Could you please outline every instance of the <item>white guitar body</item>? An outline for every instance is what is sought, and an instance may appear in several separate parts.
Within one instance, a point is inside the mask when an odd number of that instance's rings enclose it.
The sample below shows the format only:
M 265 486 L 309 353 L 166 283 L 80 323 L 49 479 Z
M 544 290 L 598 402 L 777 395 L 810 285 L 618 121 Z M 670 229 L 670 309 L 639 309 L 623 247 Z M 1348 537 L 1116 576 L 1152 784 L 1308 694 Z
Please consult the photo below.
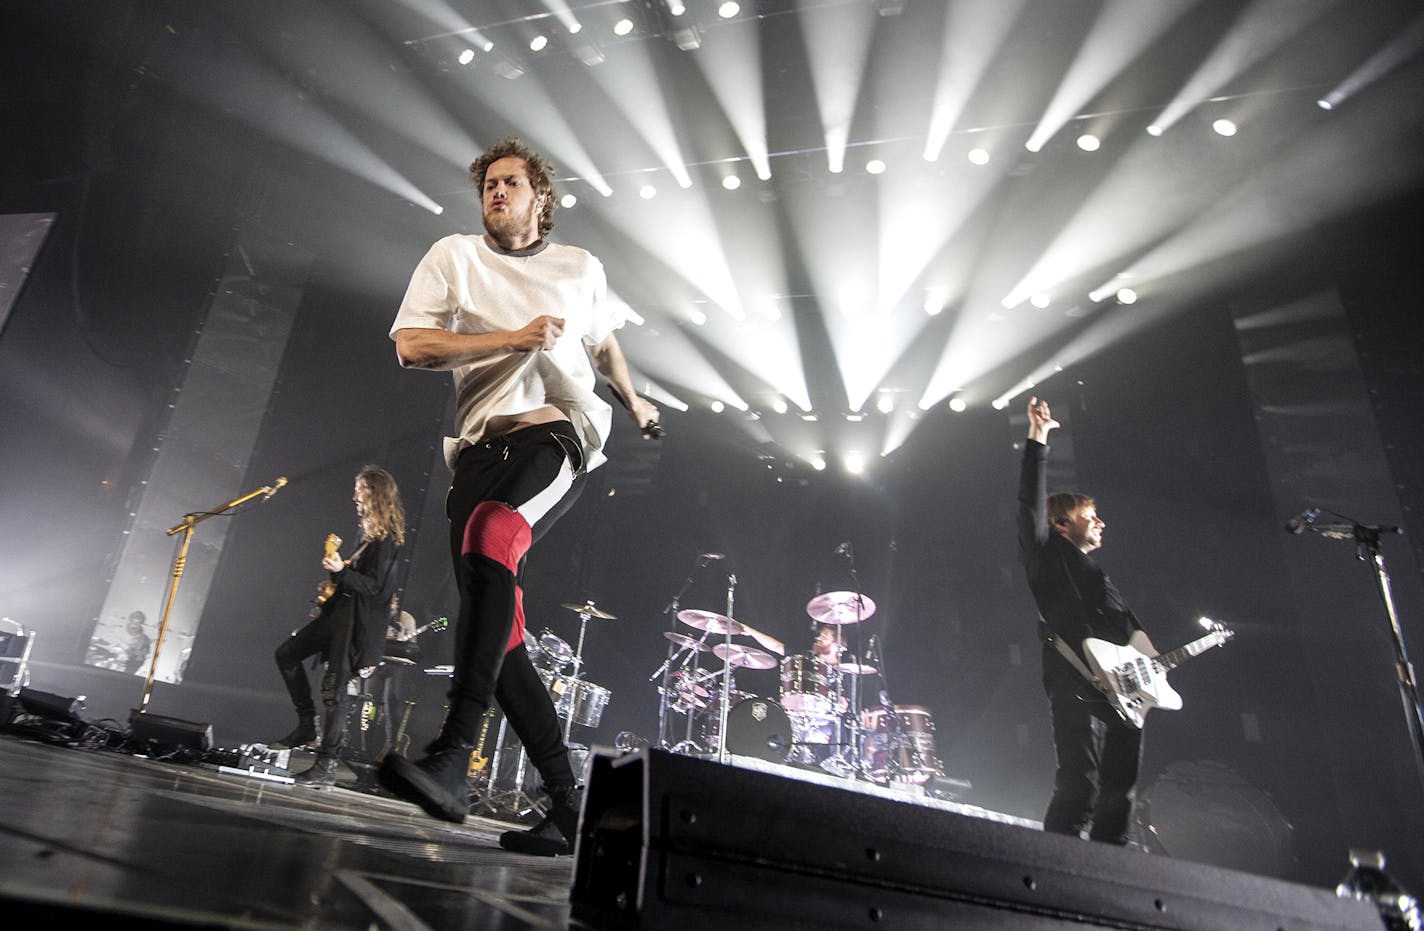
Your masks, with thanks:
M 1220 624 L 1212 624 L 1209 635 L 1164 655 L 1159 654 L 1143 631 L 1134 631 L 1125 647 L 1095 637 L 1083 640 L 1083 650 L 1098 686 L 1124 720 L 1139 728 L 1143 726 L 1147 713 L 1153 709 L 1178 710 L 1184 705 L 1181 697 L 1167 681 L 1167 672 L 1187 659 L 1215 646 L 1223 645 L 1234 633 Z

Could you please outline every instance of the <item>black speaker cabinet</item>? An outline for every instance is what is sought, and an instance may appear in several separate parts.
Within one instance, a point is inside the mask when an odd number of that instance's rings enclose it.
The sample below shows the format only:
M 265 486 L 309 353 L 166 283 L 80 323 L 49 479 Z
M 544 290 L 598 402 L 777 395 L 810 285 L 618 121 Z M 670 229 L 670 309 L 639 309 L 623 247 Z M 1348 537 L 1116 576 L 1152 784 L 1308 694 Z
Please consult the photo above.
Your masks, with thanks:
M 597 928 L 831 929 L 1150 928 L 1235 931 L 1290 931 L 1355 929 L 1379 931 L 1383 921 L 1374 906 L 1320 889 L 1057 835 L 918 802 L 648 749 L 620 756 L 601 751 L 592 757 L 576 849 L 571 901 L 573 919 Z
M 130 737 L 136 741 L 149 743 L 157 749 L 175 749 L 197 754 L 205 753 L 213 747 L 213 730 L 211 724 L 194 722 L 165 716 L 135 711 L 130 716 Z

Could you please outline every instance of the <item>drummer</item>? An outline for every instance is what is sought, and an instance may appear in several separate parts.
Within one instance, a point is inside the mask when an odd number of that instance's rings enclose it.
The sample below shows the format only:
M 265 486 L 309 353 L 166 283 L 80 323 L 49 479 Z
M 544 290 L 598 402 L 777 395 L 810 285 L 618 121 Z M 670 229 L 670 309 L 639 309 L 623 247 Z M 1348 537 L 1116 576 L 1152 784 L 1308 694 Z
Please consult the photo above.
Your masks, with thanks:
M 822 624 L 819 629 L 811 647 L 811 652 L 819 661 L 828 665 L 838 665 L 840 654 L 843 650 L 840 640 L 839 628 L 833 625 Z

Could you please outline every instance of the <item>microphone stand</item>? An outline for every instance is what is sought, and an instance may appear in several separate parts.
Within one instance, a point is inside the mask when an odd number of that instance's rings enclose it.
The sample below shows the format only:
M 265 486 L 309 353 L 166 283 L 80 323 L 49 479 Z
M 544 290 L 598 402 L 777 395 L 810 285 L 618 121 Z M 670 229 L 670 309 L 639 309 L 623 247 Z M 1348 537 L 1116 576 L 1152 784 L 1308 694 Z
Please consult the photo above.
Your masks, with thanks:
M 662 666 L 650 679 L 662 675 L 658 725 L 658 747 L 663 750 L 668 748 L 666 733 L 667 717 L 671 674 L 675 657 L 682 648 L 669 639 L 668 655 Z M 700 556 L 691 571 L 664 611 L 670 618 L 670 631 L 677 634 L 678 614 L 681 599 L 693 583 L 696 571 L 704 564 Z M 689 714 L 689 737 L 691 727 Z
M 1401 528 L 1387 525 L 1367 525 L 1331 511 L 1319 509 L 1343 521 L 1339 524 L 1319 524 L 1313 514 L 1304 520 L 1301 527 L 1331 539 L 1354 540 L 1357 560 L 1370 562 L 1377 590 L 1382 600 L 1390 630 L 1395 654 L 1396 676 L 1420 779 L 1424 787 L 1424 712 L 1421 708 L 1417 683 L 1412 665 L 1408 658 L 1402 630 L 1392 594 L 1391 585 L 1379 539 L 1386 534 L 1402 534 Z
M 732 624 L 727 624 L 724 637 L 725 653 L 723 660 L 722 693 L 720 701 L 719 715 L 718 762 L 723 764 L 727 763 L 728 753 L 727 747 L 728 743 L 727 725 L 731 686 L 731 650 Z M 734 595 L 737 582 L 735 574 L 728 573 L 727 618 L 734 619 Z
M 270 486 L 263 486 L 209 510 L 186 514 L 179 523 L 164 532 L 170 536 L 181 532 L 183 536 L 171 572 L 171 580 L 168 588 L 146 680 L 137 713 L 145 714 L 150 700 L 158 660 L 163 644 L 179 584 L 186 566 L 187 555 L 196 525 L 212 517 L 219 516 L 258 496 L 270 496 L 287 482 L 283 476 Z

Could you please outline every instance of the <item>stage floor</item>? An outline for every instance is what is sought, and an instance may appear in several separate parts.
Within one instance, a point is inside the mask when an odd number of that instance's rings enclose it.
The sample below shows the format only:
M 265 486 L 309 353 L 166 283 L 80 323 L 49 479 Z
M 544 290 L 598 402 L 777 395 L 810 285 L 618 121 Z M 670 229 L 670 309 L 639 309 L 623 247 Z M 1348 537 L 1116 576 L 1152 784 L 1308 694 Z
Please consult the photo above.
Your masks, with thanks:
M 574 859 L 526 857 L 501 850 L 496 839 L 509 823 L 471 816 L 463 827 L 437 822 L 405 802 L 347 789 L 319 790 L 222 773 L 207 765 L 160 762 L 109 750 L 88 751 L 31 741 L 0 732 L 0 803 L 4 842 L 0 849 L 0 913 L 8 927 L 36 927 L 15 919 L 74 917 L 83 927 L 102 919 L 106 927 L 377 928 L 563 929 L 569 927 L 569 891 Z

